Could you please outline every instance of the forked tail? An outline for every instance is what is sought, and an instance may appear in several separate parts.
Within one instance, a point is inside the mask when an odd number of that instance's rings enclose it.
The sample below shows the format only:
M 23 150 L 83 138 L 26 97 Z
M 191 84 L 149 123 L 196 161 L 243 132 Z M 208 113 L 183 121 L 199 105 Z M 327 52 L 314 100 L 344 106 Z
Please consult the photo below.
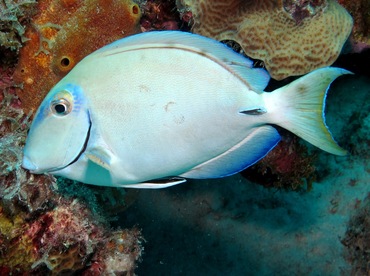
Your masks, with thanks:
M 325 123 L 325 114 L 324 114 L 326 94 L 331 83 L 338 77 L 345 74 L 352 74 L 348 71 L 340 68 L 328 67 L 316 70 L 296 80 L 289 84 L 270 93 L 263 94 L 267 110 L 268 118 L 270 123 L 278 125 L 292 132 L 303 139 L 323 150 L 336 155 L 345 155 L 346 151 L 339 146 L 335 141 Z

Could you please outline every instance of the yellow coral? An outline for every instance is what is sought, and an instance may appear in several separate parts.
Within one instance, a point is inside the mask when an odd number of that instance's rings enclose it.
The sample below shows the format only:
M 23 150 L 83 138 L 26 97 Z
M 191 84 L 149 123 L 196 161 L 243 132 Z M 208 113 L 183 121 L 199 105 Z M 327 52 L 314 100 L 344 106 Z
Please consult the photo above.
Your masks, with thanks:
M 0 202 L 0 247 L 2 247 L 3 253 L 2 258 L 0 258 L 0 266 L 17 267 L 20 269 L 26 269 L 36 260 L 37 254 L 32 250 L 33 246 L 32 241 L 30 236 L 21 236 L 25 230 L 24 223 L 24 219 L 19 215 L 11 218 L 5 214 L 5 211 L 2 206 L 3 202 Z
M 298 1 L 268 0 L 256 0 L 252 1 L 238 0 L 179 0 L 178 4 L 183 11 L 191 10 L 194 18 L 193 32 L 219 40 L 233 40 L 239 43 L 247 55 L 253 58 L 262 60 L 271 76 L 278 80 L 294 75 L 301 75 L 318 68 L 330 65 L 336 60 L 344 43 L 350 34 L 352 27 L 352 17 L 335 0 L 303 1 L 306 6 L 297 8 Z M 310 7 L 309 2 L 313 2 Z

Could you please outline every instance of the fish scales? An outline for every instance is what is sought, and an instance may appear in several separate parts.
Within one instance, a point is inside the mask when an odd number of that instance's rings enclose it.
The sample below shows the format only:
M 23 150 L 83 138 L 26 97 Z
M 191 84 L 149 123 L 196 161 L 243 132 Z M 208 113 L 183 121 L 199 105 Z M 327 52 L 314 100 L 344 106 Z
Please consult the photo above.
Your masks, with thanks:
M 197 35 L 173 31 L 145 33 L 122 39 L 95 52 L 85 58 L 49 92 L 39 108 L 27 138 L 24 154 L 23 166 L 34 173 L 50 173 L 74 179 L 88 184 L 142 188 L 162 188 L 185 182 L 185 178 L 216 178 L 234 174 L 253 164 L 263 157 L 278 143 L 280 136 L 272 124 L 284 127 L 324 150 L 341 156 L 346 153 L 333 140 L 324 122 L 323 109 L 328 86 L 336 77 L 350 72 L 337 68 L 325 68 L 317 70 L 272 93 L 262 92 L 269 80 L 267 72 L 260 68 L 253 68 L 251 61 L 216 41 Z M 53 146 L 45 146 L 45 140 Z

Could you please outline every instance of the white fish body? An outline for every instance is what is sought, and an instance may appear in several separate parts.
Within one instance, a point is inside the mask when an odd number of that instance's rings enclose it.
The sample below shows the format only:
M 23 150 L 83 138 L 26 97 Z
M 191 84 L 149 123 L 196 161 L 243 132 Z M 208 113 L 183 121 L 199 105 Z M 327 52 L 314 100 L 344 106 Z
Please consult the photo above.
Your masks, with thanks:
M 161 188 L 185 182 L 184 178 L 215 178 L 234 174 L 255 163 L 269 152 L 281 139 L 273 124 L 279 125 L 291 131 L 324 150 L 341 155 L 346 153 L 333 140 L 323 121 L 323 109 L 327 87 L 336 77 L 349 72 L 339 68 L 324 68 L 313 72 L 287 86 L 270 93 L 262 92 L 270 79 L 265 70 L 252 67 L 252 62 L 213 40 L 196 35 L 172 31 L 144 33 L 117 41 L 89 55 L 82 61 L 50 91 L 38 110 L 28 136 L 24 152 L 23 166 L 35 173 L 47 172 L 91 184 L 99 185 L 146 188 Z

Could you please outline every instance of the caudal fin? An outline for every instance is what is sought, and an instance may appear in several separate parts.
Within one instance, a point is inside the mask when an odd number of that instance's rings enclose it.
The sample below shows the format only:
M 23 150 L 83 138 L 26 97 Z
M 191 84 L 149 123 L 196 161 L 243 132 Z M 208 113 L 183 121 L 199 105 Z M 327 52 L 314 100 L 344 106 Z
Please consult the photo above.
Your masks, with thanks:
M 328 89 L 331 83 L 338 77 L 345 74 L 352 74 L 348 71 L 340 68 L 329 67 L 316 70 L 300 78 L 289 84 L 270 93 L 263 93 L 265 101 L 269 122 L 280 126 L 292 132 L 310 143 L 327 152 L 338 155 L 345 155 L 347 152 L 339 146 L 334 140 L 328 128 L 325 123 L 325 116 L 324 112 L 326 95 Z

